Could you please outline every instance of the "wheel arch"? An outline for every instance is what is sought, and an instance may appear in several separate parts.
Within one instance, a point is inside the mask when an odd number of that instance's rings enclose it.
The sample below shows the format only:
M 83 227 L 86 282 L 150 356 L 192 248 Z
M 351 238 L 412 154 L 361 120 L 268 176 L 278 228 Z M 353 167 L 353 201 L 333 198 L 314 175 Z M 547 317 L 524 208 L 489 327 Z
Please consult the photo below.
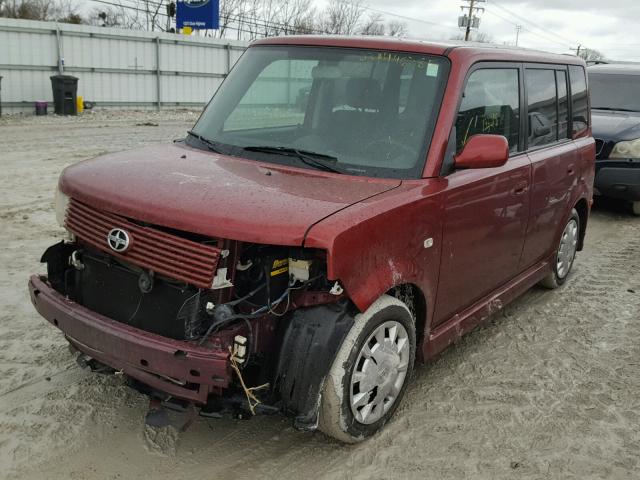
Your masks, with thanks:
M 423 358 L 422 349 L 427 331 L 427 320 L 428 314 L 427 305 L 427 300 L 426 296 L 420 287 L 414 283 L 401 283 L 391 288 L 385 293 L 400 300 L 407 305 L 415 321 L 416 347 L 416 355 L 422 360 Z
M 578 251 L 582 250 L 584 246 L 584 240 L 586 235 L 586 231 L 589 215 L 589 206 L 587 200 L 584 198 L 580 198 L 573 208 L 577 211 L 579 216 L 580 222 L 580 228 L 578 245 L 577 247 Z

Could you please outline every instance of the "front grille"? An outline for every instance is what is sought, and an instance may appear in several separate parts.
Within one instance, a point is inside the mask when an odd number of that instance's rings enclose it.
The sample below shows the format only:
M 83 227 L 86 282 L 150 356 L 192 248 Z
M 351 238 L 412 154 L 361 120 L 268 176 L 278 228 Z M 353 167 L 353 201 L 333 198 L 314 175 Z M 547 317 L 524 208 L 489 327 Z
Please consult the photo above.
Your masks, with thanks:
M 66 227 L 84 242 L 115 257 L 140 267 L 151 270 L 155 273 L 188 283 L 201 288 L 210 288 L 217 266 L 221 250 L 215 247 L 203 244 L 161 231 L 156 228 L 138 225 L 123 217 L 96 209 L 75 199 L 71 199 L 66 215 L 65 222 Z M 107 238 L 110 231 L 115 228 L 123 229 L 130 235 L 130 247 L 125 252 L 117 252 L 108 247 Z

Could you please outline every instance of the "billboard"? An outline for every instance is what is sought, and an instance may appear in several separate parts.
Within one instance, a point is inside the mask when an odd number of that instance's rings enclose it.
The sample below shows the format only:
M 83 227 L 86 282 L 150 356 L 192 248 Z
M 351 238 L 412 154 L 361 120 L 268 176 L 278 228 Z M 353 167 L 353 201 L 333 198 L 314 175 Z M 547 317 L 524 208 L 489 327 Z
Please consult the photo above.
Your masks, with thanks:
M 176 25 L 177 29 L 188 27 L 195 29 L 219 29 L 219 0 L 177 0 Z

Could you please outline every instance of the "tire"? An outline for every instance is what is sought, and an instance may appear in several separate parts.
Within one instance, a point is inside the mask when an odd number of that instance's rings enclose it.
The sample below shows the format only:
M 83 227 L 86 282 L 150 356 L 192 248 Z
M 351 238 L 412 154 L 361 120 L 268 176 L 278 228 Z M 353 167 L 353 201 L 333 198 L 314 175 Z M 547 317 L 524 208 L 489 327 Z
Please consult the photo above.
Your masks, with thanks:
M 573 265 L 577 251 L 577 245 L 580 233 L 580 218 L 576 210 L 572 209 L 571 215 L 566 224 L 560 239 L 554 258 L 553 271 L 539 283 L 540 285 L 549 289 L 554 289 L 559 287 L 565 283 Z
M 346 443 L 357 443 L 370 437 L 380 430 L 393 414 L 400 403 L 413 370 L 416 344 L 414 320 L 407 306 L 395 297 L 383 295 L 363 313 L 356 316 L 352 327 L 342 343 L 324 383 L 321 396 L 318 427 L 325 434 Z M 361 393 L 360 387 L 367 382 Z M 369 345 L 369 350 L 364 349 L 365 344 Z M 352 402 L 361 404 L 352 407 Z M 379 393 L 384 391 L 384 397 Z
M 639 216 L 640 216 L 640 201 L 636 201 L 632 203 L 632 211 L 634 215 Z

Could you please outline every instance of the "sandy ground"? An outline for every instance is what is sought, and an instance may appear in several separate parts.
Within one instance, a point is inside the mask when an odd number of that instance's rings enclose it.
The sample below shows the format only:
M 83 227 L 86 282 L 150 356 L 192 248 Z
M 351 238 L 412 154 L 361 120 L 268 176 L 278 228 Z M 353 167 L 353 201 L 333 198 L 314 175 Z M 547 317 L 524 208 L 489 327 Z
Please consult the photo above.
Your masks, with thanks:
M 565 287 L 552 292 L 534 288 L 430 364 L 419 366 L 399 411 L 383 432 L 364 444 L 346 447 L 321 435 L 295 432 L 286 418 L 264 417 L 246 421 L 197 419 L 185 433 L 172 427 L 156 430 L 143 426 L 146 399 L 122 385 L 122 378 L 86 374 L 76 366 L 59 332 L 34 313 L 25 285 L 29 273 L 44 271 L 38 261 L 41 252 L 63 232 L 56 224 L 51 200 L 58 175 L 64 166 L 105 152 L 177 138 L 192 124 L 198 113 L 185 111 L 161 113 L 117 112 L 88 114 L 76 119 L 17 117 L 0 120 L 0 477 L 64 479 L 213 478 L 367 478 L 444 478 L 529 479 L 640 478 L 640 221 L 615 204 L 600 206 L 592 215 L 585 250 L 579 256 L 571 279 Z M 138 125 L 150 121 L 158 126 Z

